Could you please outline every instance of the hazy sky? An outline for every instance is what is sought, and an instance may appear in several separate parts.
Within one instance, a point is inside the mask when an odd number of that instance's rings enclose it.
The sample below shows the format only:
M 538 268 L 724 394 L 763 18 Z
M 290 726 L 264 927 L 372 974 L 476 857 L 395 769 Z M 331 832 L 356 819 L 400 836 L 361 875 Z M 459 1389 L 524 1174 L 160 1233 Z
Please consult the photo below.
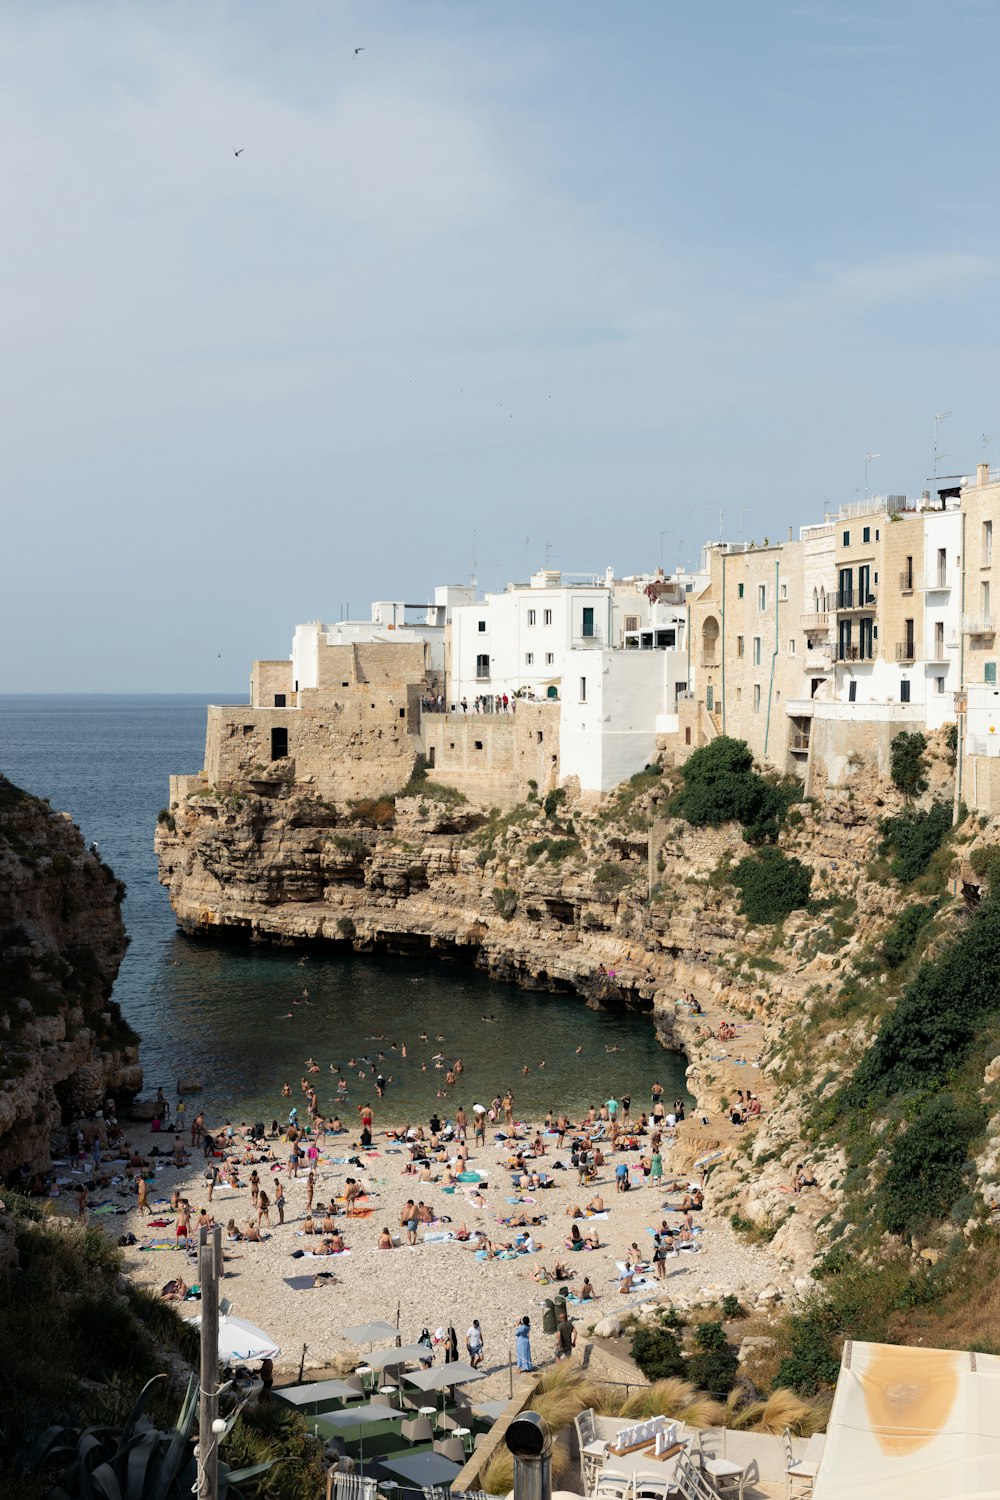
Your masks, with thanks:
M 868 450 L 871 491 L 920 492 L 930 471 L 934 412 L 944 411 L 941 472 L 966 472 L 1000 452 L 995 64 L 1000 51 L 1000 6 L 993 0 L 503 0 L 236 0 L 8 1 L 0 7 L 2 482 L 1 691 L 223 690 L 244 684 L 253 656 L 286 656 L 297 620 L 366 615 L 372 597 L 424 600 L 436 582 L 469 580 L 491 590 L 544 561 L 569 571 L 632 571 L 694 559 L 705 534 L 773 538 L 863 491 Z

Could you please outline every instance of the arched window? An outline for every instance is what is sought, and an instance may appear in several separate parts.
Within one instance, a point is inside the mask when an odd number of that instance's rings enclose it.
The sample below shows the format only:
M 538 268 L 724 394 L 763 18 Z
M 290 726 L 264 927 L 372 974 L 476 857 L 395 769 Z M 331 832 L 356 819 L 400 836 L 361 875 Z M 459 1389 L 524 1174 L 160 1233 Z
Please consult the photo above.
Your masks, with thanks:
M 718 644 L 720 629 L 718 620 L 712 616 L 708 616 L 704 621 L 702 630 L 703 652 L 703 665 L 711 665 L 716 663 L 718 659 Z

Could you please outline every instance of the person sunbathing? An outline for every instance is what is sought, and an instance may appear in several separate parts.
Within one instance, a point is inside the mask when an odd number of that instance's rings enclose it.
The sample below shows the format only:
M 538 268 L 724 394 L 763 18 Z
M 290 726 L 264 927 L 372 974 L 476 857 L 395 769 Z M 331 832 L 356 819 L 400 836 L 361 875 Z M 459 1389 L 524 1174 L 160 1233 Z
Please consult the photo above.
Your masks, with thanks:
M 182 1278 L 177 1277 L 165 1284 L 161 1290 L 161 1298 L 170 1301 L 181 1301 L 186 1297 L 189 1288 Z
M 226 1227 L 226 1233 L 227 1237 L 230 1241 L 239 1242 L 243 1241 L 243 1234 L 238 1228 L 233 1218 L 231 1218 Z
M 392 1236 L 388 1228 L 384 1226 L 380 1233 L 377 1248 L 381 1250 L 390 1250 L 394 1248 Z
M 574 1292 L 578 1299 L 582 1302 L 593 1300 L 595 1296 L 595 1292 L 589 1277 L 584 1277 L 580 1287 Z
M 588 1212 L 598 1213 L 603 1212 L 605 1208 L 604 1200 L 602 1195 L 596 1194 L 590 1201 L 587 1206 Z
M 313 1215 L 310 1212 L 303 1221 L 302 1232 L 307 1235 L 312 1235 L 317 1232 L 316 1223 Z
M 600 1248 L 600 1239 L 597 1231 L 593 1229 L 584 1239 L 583 1244 L 583 1248 L 589 1250 L 596 1250 Z
M 572 1224 L 570 1238 L 565 1241 L 566 1248 L 572 1251 L 581 1251 L 584 1247 L 584 1241 L 577 1223 Z
M 260 1243 L 262 1239 L 258 1226 L 253 1220 L 248 1220 L 245 1230 L 243 1232 L 243 1239 L 248 1242 Z
M 468 1241 L 471 1237 L 470 1232 L 464 1220 L 454 1233 L 455 1239 L 459 1241 Z
M 330 1234 L 335 1233 L 337 1228 L 333 1214 L 332 1205 L 327 1210 L 322 1220 L 320 1228 L 323 1234 Z

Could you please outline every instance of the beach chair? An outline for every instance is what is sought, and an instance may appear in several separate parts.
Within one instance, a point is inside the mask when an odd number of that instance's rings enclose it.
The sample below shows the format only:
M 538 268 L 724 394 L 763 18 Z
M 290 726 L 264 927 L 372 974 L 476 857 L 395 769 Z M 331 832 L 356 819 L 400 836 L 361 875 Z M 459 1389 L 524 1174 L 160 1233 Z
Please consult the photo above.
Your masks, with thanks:
M 786 1500 L 804 1500 L 812 1495 L 815 1477 L 818 1471 L 818 1464 L 795 1458 L 790 1430 L 787 1426 L 783 1431 L 782 1438 L 785 1460 L 786 1484 Z
M 718 1500 L 718 1492 L 692 1458 L 685 1452 L 678 1456 L 673 1471 L 672 1482 L 678 1495 L 685 1500 Z
M 634 1474 L 633 1479 L 633 1491 L 632 1500 L 675 1500 L 679 1493 L 677 1487 L 666 1477 L 661 1479 L 651 1475 Z
M 631 1500 L 632 1478 L 628 1475 L 617 1471 L 605 1470 L 599 1476 L 593 1493 L 596 1500 Z

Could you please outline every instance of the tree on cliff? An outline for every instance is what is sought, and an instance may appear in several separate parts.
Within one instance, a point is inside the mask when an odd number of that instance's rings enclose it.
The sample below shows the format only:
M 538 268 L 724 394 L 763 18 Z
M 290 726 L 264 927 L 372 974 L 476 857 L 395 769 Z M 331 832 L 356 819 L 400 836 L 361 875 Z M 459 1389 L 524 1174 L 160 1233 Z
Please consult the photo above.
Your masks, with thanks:
M 681 769 L 683 785 L 671 803 L 670 810 L 693 825 L 716 825 L 736 820 L 743 826 L 745 840 L 752 845 L 776 841 L 780 823 L 795 793 L 793 789 L 778 786 L 753 771 L 753 756 L 745 741 L 721 736 L 693 753 Z

